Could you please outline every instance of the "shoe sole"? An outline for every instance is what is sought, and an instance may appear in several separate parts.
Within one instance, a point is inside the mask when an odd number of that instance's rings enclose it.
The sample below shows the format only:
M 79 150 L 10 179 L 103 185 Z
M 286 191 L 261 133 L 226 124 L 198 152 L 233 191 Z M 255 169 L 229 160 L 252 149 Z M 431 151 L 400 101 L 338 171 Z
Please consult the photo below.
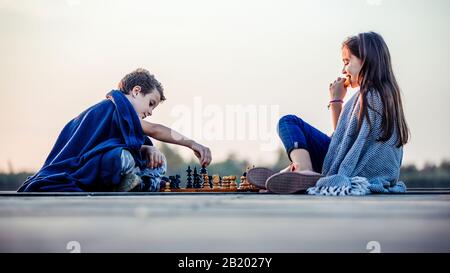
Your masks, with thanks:
M 267 168 L 258 167 L 250 169 L 247 173 L 247 181 L 251 184 L 259 188 L 260 189 L 266 189 L 266 182 L 268 178 L 276 173 L 277 172 Z
M 316 182 L 323 176 L 321 175 L 306 175 L 294 172 L 286 172 L 284 173 L 279 173 L 275 174 L 268 178 L 266 183 L 266 187 L 269 191 L 273 193 L 284 194 L 305 193 L 308 188 L 315 186 Z

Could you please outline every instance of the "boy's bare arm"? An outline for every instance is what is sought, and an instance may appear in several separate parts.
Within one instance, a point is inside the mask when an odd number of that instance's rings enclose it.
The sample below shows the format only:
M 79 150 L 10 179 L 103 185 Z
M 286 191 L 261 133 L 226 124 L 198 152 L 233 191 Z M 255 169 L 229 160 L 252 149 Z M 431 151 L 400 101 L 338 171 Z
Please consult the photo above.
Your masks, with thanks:
M 190 148 L 194 142 L 194 141 L 167 127 L 163 125 L 159 124 L 151 123 L 141 119 L 141 124 L 145 135 L 147 135 L 160 141 L 179 145 L 184 146 Z
M 164 142 L 175 144 L 187 147 L 193 150 L 195 154 L 199 159 L 202 166 L 206 165 L 205 166 L 209 165 L 212 159 L 210 149 L 179 133 L 172 129 L 160 124 L 151 123 L 141 119 L 141 125 L 143 129 L 145 135 L 149 136 L 158 140 Z

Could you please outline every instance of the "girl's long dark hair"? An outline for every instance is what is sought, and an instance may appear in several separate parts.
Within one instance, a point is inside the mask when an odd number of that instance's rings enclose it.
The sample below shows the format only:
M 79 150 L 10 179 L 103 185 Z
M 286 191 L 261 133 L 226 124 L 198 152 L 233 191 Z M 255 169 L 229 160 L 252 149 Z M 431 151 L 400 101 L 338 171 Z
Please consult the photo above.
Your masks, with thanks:
M 382 122 L 382 135 L 376 140 L 381 141 L 386 141 L 390 139 L 396 129 L 398 137 L 397 147 L 401 147 L 407 143 L 410 135 L 404 114 L 401 97 L 400 90 L 393 72 L 389 50 L 384 40 L 379 34 L 372 32 L 367 33 L 361 33 L 356 36 L 349 37 L 343 44 L 343 47 L 347 47 L 352 54 L 361 60 L 362 66 L 358 79 L 360 87 L 360 110 L 358 120 L 358 131 L 360 130 L 364 117 L 370 122 L 368 112 L 368 107 L 372 108 L 367 102 L 367 96 L 368 92 L 378 92 L 383 105 Z

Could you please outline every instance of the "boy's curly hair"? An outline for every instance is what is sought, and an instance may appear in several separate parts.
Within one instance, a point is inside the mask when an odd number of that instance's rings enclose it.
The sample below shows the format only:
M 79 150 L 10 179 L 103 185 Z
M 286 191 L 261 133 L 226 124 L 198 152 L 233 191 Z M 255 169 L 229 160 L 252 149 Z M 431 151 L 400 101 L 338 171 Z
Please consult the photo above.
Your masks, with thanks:
M 166 100 L 166 97 L 164 95 L 164 89 L 159 81 L 155 79 L 154 75 L 150 74 L 148 70 L 141 68 L 139 68 L 124 76 L 122 80 L 120 81 L 118 86 L 119 90 L 126 94 L 127 94 L 136 86 L 140 86 L 143 94 L 147 94 L 152 92 L 155 90 L 159 92 L 161 98 L 160 101 Z

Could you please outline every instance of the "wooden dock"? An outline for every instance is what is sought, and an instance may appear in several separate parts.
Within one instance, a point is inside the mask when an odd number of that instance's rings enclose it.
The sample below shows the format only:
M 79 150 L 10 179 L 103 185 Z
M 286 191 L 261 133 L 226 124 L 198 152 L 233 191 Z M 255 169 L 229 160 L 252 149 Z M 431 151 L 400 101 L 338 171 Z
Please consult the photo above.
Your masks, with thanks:
M 417 189 L 401 195 L 371 195 L 363 197 L 331 197 L 300 195 L 283 195 L 248 193 L 88 193 L 75 194 L 69 193 L 18 194 L 14 192 L 0 192 L 0 252 L 70 252 L 77 243 L 81 252 L 247 252 L 255 253 L 270 252 L 367 252 L 374 250 L 385 252 L 450 252 L 450 191 Z

